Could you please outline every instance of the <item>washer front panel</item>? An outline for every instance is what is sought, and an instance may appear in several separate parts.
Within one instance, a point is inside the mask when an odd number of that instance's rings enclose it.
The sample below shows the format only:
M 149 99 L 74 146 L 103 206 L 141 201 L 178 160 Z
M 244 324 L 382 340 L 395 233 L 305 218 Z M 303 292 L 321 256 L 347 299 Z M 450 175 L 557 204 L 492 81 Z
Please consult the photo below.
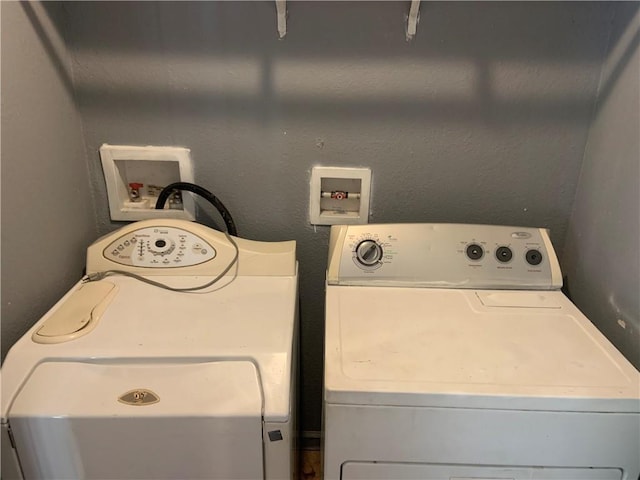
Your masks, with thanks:
M 207 241 L 191 232 L 174 227 L 153 226 L 139 229 L 121 236 L 107 246 L 103 252 L 103 256 L 107 259 L 122 265 L 151 268 L 173 268 L 197 265 L 215 258 L 217 252 Z

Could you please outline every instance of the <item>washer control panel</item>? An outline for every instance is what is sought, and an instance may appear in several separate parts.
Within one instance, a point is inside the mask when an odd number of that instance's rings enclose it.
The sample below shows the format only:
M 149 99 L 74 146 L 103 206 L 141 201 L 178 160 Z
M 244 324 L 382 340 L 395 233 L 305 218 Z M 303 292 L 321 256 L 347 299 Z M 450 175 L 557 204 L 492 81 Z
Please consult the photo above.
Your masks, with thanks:
M 555 289 L 561 286 L 561 271 L 546 229 L 499 226 L 451 224 L 383 224 L 377 225 L 332 226 L 330 245 L 328 279 L 329 284 L 367 285 L 378 284 L 405 286 L 429 286 L 459 288 L 504 288 L 517 289 L 530 288 Z
M 197 265 L 215 258 L 217 252 L 207 241 L 192 232 L 176 227 L 169 227 L 156 226 L 137 229 L 119 237 L 108 245 L 103 251 L 103 256 L 107 259 L 122 265 L 152 268 L 173 268 Z

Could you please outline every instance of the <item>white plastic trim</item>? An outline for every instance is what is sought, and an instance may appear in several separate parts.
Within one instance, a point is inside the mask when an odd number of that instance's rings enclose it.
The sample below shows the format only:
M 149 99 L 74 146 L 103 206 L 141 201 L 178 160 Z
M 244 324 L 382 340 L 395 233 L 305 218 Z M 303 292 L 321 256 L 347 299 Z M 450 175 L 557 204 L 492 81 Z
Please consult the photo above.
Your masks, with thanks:
M 419 12 L 420 0 L 412 0 L 408 16 L 406 37 L 407 41 L 412 40 L 415 35 L 417 31 L 417 24 L 419 20 Z
M 286 16 L 286 0 L 275 0 L 277 13 L 277 27 L 279 38 L 282 38 L 287 34 Z
M 314 166 L 311 172 L 310 186 L 309 219 L 310 223 L 314 225 L 355 224 L 368 224 L 370 204 L 372 174 L 369 168 L 330 167 Z M 358 205 L 357 211 L 342 212 L 329 210 L 322 210 L 321 201 L 323 197 L 322 184 L 323 179 L 341 179 L 360 180 L 360 192 L 348 192 L 353 194 L 350 198 L 357 199 Z
M 117 166 L 118 161 L 143 164 L 148 161 L 149 168 L 144 178 L 128 179 L 145 182 L 154 177 L 152 162 L 172 162 L 178 166 L 179 176 L 175 181 L 193 182 L 193 168 L 189 149 L 182 147 L 114 145 L 104 144 L 100 147 L 100 156 L 106 184 L 111 219 L 121 221 L 134 221 L 155 218 L 179 218 L 189 220 L 195 220 L 195 203 L 192 195 L 183 195 L 183 210 L 166 209 L 162 210 L 155 210 L 155 205 L 141 202 L 141 205 L 134 205 L 129 200 L 126 180 Z

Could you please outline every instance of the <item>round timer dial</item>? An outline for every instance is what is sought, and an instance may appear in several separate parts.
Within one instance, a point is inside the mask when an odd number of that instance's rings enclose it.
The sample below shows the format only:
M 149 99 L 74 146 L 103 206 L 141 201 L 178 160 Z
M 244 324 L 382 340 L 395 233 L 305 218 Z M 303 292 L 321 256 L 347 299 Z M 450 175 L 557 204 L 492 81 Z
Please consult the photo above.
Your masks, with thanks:
M 370 267 L 379 263 L 383 256 L 383 249 L 376 241 L 368 239 L 362 241 L 356 246 L 355 255 L 357 262 L 366 267 Z

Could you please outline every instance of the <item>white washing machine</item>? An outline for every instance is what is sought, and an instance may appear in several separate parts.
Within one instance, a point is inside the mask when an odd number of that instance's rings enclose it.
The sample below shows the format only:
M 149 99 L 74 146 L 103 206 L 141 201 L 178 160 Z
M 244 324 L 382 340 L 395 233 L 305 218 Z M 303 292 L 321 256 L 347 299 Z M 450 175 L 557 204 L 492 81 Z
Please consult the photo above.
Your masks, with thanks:
M 543 229 L 441 224 L 334 226 L 331 232 L 326 297 L 324 413 L 324 472 L 326 480 L 464 480 L 637 480 L 640 475 L 640 374 L 561 292 L 561 272 L 547 232 Z
M 297 267 L 295 242 L 257 242 L 235 238 L 235 248 L 226 235 L 195 223 L 178 220 L 148 220 L 128 225 L 99 240 L 88 249 L 87 274 L 118 270 L 98 281 L 79 282 L 10 350 L 2 369 L 2 478 L 50 479 L 293 479 L 295 435 L 295 386 L 297 343 Z M 191 293 L 170 291 L 128 277 L 133 272 L 175 288 L 193 288 L 220 277 L 212 286 Z

